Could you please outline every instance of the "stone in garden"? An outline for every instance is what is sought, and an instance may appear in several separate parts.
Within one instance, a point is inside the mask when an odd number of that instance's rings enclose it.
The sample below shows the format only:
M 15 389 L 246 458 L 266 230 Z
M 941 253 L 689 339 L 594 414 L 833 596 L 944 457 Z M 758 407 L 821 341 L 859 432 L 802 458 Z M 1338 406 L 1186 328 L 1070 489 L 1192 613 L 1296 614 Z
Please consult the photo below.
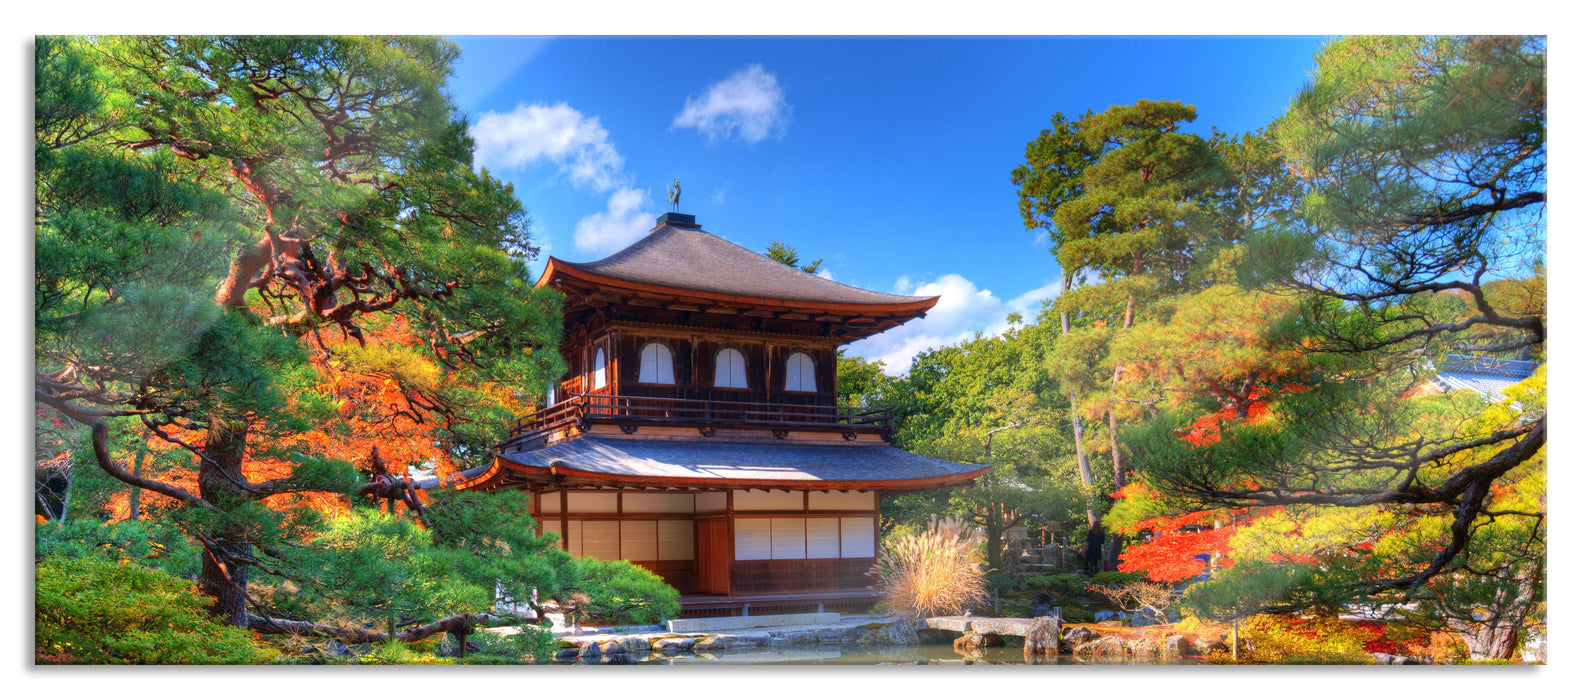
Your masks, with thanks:
M 1074 647 L 1091 641 L 1100 637 L 1097 633 L 1085 627 L 1074 627 L 1065 633 L 1064 639 L 1068 646 Z
M 1158 624 L 1158 620 L 1146 611 L 1140 611 L 1133 614 L 1128 622 L 1129 626 L 1134 627 L 1143 627 Z
M 1408 657 L 1398 656 L 1380 652 L 1375 652 L 1370 655 L 1374 658 L 1375 665 L 1421 665 L 1421 662 Z
M 1188 642 L 1185 636 L 1181 635 L 1172 635 L 1165 638 L 1162 643 L 1160 651 L 1163 656 L 1170 657 L 1178 657 L 1192 654 L 1192 647 Z
M 665 655 L 671 655 L 689 651 L 696 642 L 696 638 L 688 637 L 662 637 L 654 639 L 651 643 L 651 648 L 654 653 Z

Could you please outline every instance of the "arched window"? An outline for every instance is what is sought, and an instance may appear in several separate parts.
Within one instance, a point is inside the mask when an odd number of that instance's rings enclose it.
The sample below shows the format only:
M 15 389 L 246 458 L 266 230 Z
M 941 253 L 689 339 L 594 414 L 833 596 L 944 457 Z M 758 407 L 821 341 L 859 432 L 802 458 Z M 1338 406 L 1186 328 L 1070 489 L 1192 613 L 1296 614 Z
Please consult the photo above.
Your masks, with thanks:
M 592 388 L 596 390 L 606 387 L 605 353 L 603 347 L 598 347 L 595 352 L 593 365 Z
M 642 383 L 669 384 L 675 384 L 672 353 L 668 347 L 660 343 L 648 343 L 642 347 L 640 354 L 640 373 L 638 381 Z
M 785 389 L 788 391 L 817 392 L 817 382 L 814 364 L 812 358 L 805 353 L 799 352 L 793 354 L 787 359 Z
M 714 386 L 728 388 L 748 388 L 745 361 L 740 351 L 733 348 L 725 348 L 716 354 Z

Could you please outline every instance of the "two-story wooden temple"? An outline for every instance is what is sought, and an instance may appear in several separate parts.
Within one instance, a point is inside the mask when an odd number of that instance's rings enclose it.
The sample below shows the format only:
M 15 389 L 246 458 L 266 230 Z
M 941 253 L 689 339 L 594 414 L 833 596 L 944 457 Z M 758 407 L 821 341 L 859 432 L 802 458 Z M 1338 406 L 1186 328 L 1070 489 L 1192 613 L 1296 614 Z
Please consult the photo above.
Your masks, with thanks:
M 522 488 L 532 495 L 533 514 L 545 531 L 558 533 L 571 554 L 639 563 L 681 590 L 687 614 L 717 614 L 750 608 L 755 612 L 866 607 L 875 598 L 867 572 L 875 560 L 880 500 L 889 494 L 965 485 L 986 468 L 914 455 L 889 445 L 892 409 L 836 406 L 836 348 L 922 316 L 938 299 L 880 293 L 844 285 L 769 259 L 702 230 L 691 215 L 668 213 L 646 237 L 612 256 L 585 264 L 551 258 L 539 281 L 565 293 L 563 351 L 570 372 L 549 390 L 546 406 L 518 423 L 488 472 L 468 481 L 467 488 Z

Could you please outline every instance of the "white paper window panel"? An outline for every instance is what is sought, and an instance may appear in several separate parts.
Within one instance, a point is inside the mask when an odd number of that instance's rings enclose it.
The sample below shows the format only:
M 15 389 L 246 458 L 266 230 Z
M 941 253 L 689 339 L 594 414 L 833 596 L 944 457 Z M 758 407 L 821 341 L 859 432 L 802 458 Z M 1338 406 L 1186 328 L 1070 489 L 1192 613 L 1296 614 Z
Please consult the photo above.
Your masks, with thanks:
M 568 522 L 567 531 L 565 535 L 568 553 L 574 556 L 583 556 L 582 541 L 582 521 L 574 520 Z
M 802 511 L 804 504 L 804 492 L 798 491 L 748 491 L 738 490 L 733 492 L 733 508 L 738 511 L 749 510 L 785 510 Z
M 806 521 L 807 559 L 837 558 L 841 556 L 840 541 L 840 521 L 835 518 L 808 518 Z
M 581 493 L 573 492 L 567 494 L 567 509 L 569 513 L 617 513 L 617 493 Z
M 874 518 L 856 517 L 854 518 L 840 518 L 841 526 L 841 557 L 847 558 L 870 557 L 874 556 Z
M 791 391 L 803 391 L 812 392 L 817 391 L 817 382 L 812 359 L 806 353 L 794 353 L 787 359 L 786 390 Z
M 806 559 L 805 532 L 805 518 L 772 518 L 771 559 Z
M 694 559 L 694 523 L 688 520 L 662 520 L 657 522 L 658 548 L 658 559 L 669 561 Z
M 810 510 L 874 510 L 874 494 L 870 492 L 845 492 L 833 491 L 827 492 L 813 491 L 808 493 L 809 499 L 808 504 Z
M 656 561 L 659 557 L 657 547 L 657 522 L 649 520 L 627 520 L 620 522 L 620 547 L 619 558 L 631 561 Z
M 557 519 L 553 520 L 546 520 L 540 521 L 541 529 L 544 534 L 549 534 L 562 535 L 561 539 L 564 539 L 563 533 L 561 532 L 560 521 Z
M 659 343 L 649 343 L 642 348 L 640 355 L 640 371 L 639 382 L 646 383 L 675 384 L 672 354 L 667 346 Z
M 735 543 L 735 560 L 766 560 L 771 558 L 771 544 L 772 524 L 770 519 L 760 518 L 734 519 Z
M 539 513 L 560 513 L 561 507 L 561 492 L 548 492 L 540 495 L 539 500 Z
M 620 522 L 612 520 L 606 521 L 590 521 L 582 521 L 582 555 L 605 561 L 621 560 Z
M 621 507 L 624 513 L 690 513 L 694 512 L 693 494 L 677 493 L 625 493 L 622 497 Z
M 606 365 L 605 353 L 602 347 L 596 350 L 594 358 L 594 363 L 592 381 L 594 390 L 602 388 L 606 385 L 605 365 Z
M 702 492 L 695 495 L 695 502 L 696 512 L 702 513 L 715 512 L 723 512 L 726 508 L 726 494 L 723 492 Z
M 748 388 L 745 371 L 745 362 L 741 353 L 733 348 L 727 348 L 720 351 L 716 356 L 714 385 L 718 387 L 733 388 Z

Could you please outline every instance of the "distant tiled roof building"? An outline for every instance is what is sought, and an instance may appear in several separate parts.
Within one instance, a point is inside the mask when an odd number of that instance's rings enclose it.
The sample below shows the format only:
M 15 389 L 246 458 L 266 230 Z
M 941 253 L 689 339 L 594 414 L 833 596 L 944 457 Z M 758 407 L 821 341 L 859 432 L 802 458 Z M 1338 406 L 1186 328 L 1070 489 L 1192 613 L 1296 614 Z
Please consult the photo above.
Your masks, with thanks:
M 1448 354 L 1436 366 L 1437 373 L 1432 382 L 1439 391 L 1473 390 L 1492 400 L 1500 400 L 1506 388 L 1532 375 L 1539 365 L 1535 361 L 1453 354 Z

